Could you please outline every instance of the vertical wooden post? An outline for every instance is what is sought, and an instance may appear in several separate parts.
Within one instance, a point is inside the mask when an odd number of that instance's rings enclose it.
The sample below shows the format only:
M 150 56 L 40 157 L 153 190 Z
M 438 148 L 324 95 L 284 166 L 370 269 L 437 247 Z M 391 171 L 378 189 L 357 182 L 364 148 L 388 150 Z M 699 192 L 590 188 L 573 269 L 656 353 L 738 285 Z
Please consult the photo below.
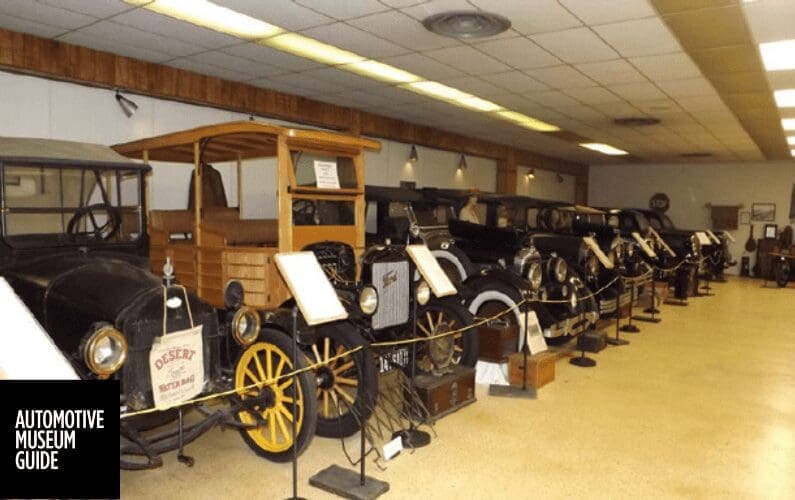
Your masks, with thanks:
M 285 135 L 279 134 L 277 141 L 277 153 L 278 191 L 277 195 L 278 201 L 278 238 L 279 236 L 278 246 L 279 252 L 293 251 L 293 230 L 292 207 L 292 198 L 289 188 L 290 171 L 292 164 L 290 152 Z
M 237 171 L 237 188 L 238 210 L 238 217 L 242 219 L 243 211 L 243 192 L 242 169 L 242 156 L 239 152 L 237 155 L 237 165 L 236 163 Z
M 193 145 L 194 147 L 194 183 L 193 187 L 194 193 L 194 240 L 197 247 L 201 247 L 201 233 L 200 229 L 202 201 L 202 180 L 200 164 L 200 148 L 199 141 L 195 141 Z
M 516 157 L 513 151 L 509 151 L 506 157 L 497 160 L 497 167 L 496 190 L 498 193 L 509 194 L 516 194 L 517 190 L 517 164 Z
M 143 193 L 143 208 L 146 218 L 146 224 L 150 219 L 151 201 L 151 197 L 150 184 L 147 176 L 143 176 L 143 187 L 142 185 Z M 143 151 L 142 156 L 142 160 L 144 164 L 149 165 L 149 149 Z M 140 226 L 139 230 L 143 232 L 146 228 Z M 143 221 L 139 220 L 139 224 L 143 224 Z M 153 173 L 148 174 L 153 176 Z

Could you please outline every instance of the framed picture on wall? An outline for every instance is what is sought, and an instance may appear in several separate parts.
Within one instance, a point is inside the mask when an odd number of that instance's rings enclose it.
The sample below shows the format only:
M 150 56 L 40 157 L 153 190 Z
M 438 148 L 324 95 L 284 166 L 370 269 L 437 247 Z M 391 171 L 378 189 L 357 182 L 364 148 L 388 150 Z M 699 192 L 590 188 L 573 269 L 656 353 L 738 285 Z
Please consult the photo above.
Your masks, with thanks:
M 774 203 L 753 203 L 751 210 L 751 221 L 774 221 L 775 217 L 776 207 Z
M 776 239 L 778 234 L 777 228 L 777 224 L 765 224 L 764 229 L 764 238 L 769 239 Z
M 750 212 L 748 211 L 741 211 L 739 214 L 739 223 L 747 225 L 750 224 Z

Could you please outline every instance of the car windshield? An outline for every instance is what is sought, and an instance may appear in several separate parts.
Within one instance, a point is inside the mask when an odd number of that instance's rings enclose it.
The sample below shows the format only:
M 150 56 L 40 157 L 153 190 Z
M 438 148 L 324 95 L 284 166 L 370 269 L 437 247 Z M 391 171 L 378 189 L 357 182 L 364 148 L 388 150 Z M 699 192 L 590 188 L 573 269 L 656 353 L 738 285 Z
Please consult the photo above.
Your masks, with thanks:
M 299 186 L 313 187 L 329 189 L 352 188 L 358 188 L 355 169 L 352 157 L 334 156 L 307 151 L 293 150 L 291 154 L 296 181 Z
M 10 164 L 2 164 L 3 186 L 2 198 L 3 204 L 2 232 L 7 242 L 14 247 L 30 247 L 55 244 L 79 244 L 128 241 L 136 240 L 141 235 L 141 171 L 133 169 L 127 170 L 115 168 L 40 165 L 36 164 Z
M 449 207 L 442 204 L 437 205 L 427 204 L 420 204 L 419 203 L 411 205 L 418 224 L 421 226 L 434 226 L 447 225 L 450 218 L 451 212 Z

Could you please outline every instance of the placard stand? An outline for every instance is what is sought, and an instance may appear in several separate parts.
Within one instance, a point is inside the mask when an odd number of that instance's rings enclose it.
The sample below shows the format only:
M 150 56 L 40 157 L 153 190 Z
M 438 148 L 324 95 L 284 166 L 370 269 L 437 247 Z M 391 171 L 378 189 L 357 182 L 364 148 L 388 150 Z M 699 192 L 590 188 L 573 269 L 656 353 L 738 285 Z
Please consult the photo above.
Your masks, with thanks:
M 309 327 L 347 318 L 348 314 L 312 252 L 288 252 L 276 254 L 274 260 L 297 305 L 292 312 L 294 344 L 294 356 L 298 356 L 298 339 L 297 318 L 299 309 Z M 390 489 L 388 483 L 366 476 L 365 471 L 364 435 L 365 431 L 363 421 L 361 432 L 362 437 L 361 452 L 361 467 L 359 473 L 333 465 L 314 475 L 310 480 L 310 484 L 340 496 L 351 498 L 374 499 Z M 294 445 L 293 464 L 293 495 L 289 500 L 298 500 L 297 489 L 297 451 Z M 293 404 L 293 423 L 297 422 L 296 408 Z M 298 390 L 297 374 L 294 374 L 294 387 Z M 292 437 L 295 444 L 296 429 L 294 423 Z M 364 386 L 368 382 L 363 378 L 361 382 Z M 365 346 L 364 355 L 370 355 Z M 304 397 L 313 397 L 313 395 L 304 395 Z
M 303 497 L 298 496 L 297 475 L 298 477 L 297 465 L 296 426 L 295 424 L 298 420 L 296 405 L 295 402 L 292 406 L 292 418 L 291 435 L 293 444 L 292 469 L 292 481 L 293 495 L 287 500 L 307 500 Z M 293 347 L 293 360 L 298 359 L 298 330 L 297 325 L 298 307 L 294 306 L 292 310 L 292 325 Z M 297 402 L 297 393 L 299 385 L 298 375 L 294 372 L 293 377 L 293 387 L 296 392 L 293 397 Z M 309 398 L 313 395 L 307 395 Z
M 655 318 L 655 314 L 659 314 L 661 312 L 656 306 L 657 302 L 657 298 L 656 285 L 657 281 L 656 279 L 657 273 L 652 268 L 652 293 L 651 302 L 650 306 L 642 311 L 651 315 L 651 319 L 647 318 L 642 320 L 658 323 L 662 320 L 658 318 Z
M 414 424 L 413 420 L 409 419 L 409 428 L 396 431 L 392 434 L 392 440 L 400 436 L 403 447 L 416 448 L 427 446 L 431 440 L 430 434 L 417 428 Z M 410 382 L 412 389 L 415 389 L 417 357 L 417 342 L 412 342 L 411 369 L 411 378 Z M 412 306 L 412 338 L 417 339 L 417 300 L 415 299 Z
M 616 311 L 616 321 L 615 336 L 614 338 L 608 337 L 606 339 L 606 343 L 610 345 L 618 346 L 627 345 L 630 343 L 628 340 L 620 338 L 620 330 L 619 326 L 620 322 L 620 307 Z
M 705 283 L 702 287 L 703 292 L 699 292 L 700 297 L 701 296 L 713 296 L 716 294 L 712 293 L 712 289 L 710 285 L 709 272 L 708 272 L 704 274 L 704 279 Z
M 490 396 L 526 399 L 537 399 L 537 392 L 536 388 L 527 386 L 528 353 L 529 347 L 528 348 L 529 325 L 528 318 L 530 305 L 525 304 L 524 319 L 524 327 L 525 333 L 522 344 L 523 361 L 522 370 L 522 387 L 520 388 L 509 385 L 504 385 L 490 384 L 488 393 Z
M 628 316 L 628 323 L 620 328 L 621 331 L 627 333 L 639 333 L 640 329 L 636 326 L 632 324 L 633 316 L 633 305 L 635 293 L 635 285 L 633 280 L 630 286 L 630 298 Z M 618 316 L 620 317 L 620 306 L 619 304 Z

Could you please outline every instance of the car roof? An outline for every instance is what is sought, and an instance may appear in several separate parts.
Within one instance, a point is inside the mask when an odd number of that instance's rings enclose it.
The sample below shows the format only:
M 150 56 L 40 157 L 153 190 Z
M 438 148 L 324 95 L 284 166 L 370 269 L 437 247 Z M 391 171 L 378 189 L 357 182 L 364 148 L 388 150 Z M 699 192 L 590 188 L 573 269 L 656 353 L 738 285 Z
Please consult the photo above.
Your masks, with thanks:
M 415 203 L 428 201 L 420 190 L 406 188 L 387 186 L 365 185 L 365 196 L 368 201 L 384 201 L 407 202 Z
M 38 138 L 28 138 L 0 137 L 0 161 L 12 161 L 29 163 L 36 162 L 51 164 L 64 164 L 93 166 L 100 165 L 116 168 L 139 169 L 149 169 L 149 167 L 133 161 L 121 155 L 109 147 L 97 144 Z

